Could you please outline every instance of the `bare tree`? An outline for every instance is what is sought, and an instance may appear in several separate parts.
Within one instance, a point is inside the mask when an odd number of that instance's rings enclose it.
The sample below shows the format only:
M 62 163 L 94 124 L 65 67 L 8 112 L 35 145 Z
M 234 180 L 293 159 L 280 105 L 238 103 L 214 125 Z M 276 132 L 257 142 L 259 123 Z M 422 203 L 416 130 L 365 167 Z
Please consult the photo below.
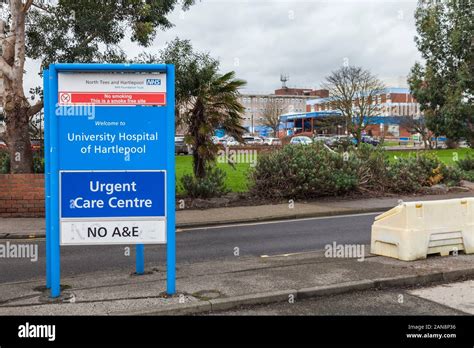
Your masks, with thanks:
M 427 129 L 426 121 L 424 117 L 418 117 L 411 115 L 407 115 L 409 116 L 404 116 L 400 117 L 400 126 L 406 129 L 412 133 L 418 133 L 421 135 L 425 148 L 432 148 L 432 145 L 430 139 L 431 134 L 428 128 Z
M 275 137 L 278 133 L 278 131 L 280 124 L 280 116 L 285 112 L 284 108 L 283 103 L 277 100 L 277 98 L 268 98 L 265 105 L 262 115 L 262 119 L 261 124 L 272 129 Z
M 378 103 L 376 98 L 381 94 L 385 87 L 382 81 L 381 81 L 369 71 L 365 70 L 361 67 L 349 66 L 345 66 L 333 72 L 326 79 L 323 87 L 329 91 L 331 107 L 336 110 L 340 111 L 345 120 L 347 131 L 356 138 L 358 143 L 361 141 L 363 131 L 369 125 L 373 123 L 373 118 L 381 113 L 380 103 Z

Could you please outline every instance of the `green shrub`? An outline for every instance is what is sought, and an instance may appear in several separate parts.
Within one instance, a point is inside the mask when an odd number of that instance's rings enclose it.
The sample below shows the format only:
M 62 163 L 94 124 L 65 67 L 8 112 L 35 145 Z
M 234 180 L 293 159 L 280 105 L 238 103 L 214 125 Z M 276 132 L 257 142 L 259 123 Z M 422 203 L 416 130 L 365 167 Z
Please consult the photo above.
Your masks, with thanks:
M 383 147 L 375 147 L 369 144 L 361 143 L 358 148 L 353 148 L 354 154 L 358 160 L 358 188 L 364 190 L 382 192 L 386 191 L 390 186 L 390 181 L 388 173 L 389 163 Z
M 458 185 L 461 179 L 461 172 L 456 168 L 452 167 L 448 167 L 444 164 L 433 154 L 418 154 L 414 157 L 400 158 L 390 164 L 388 171 L 390 179 L 390 191 L 397 193 L 414 193 L 418 192 L 424 187 L 443 183 L 450 186 L 454 185 Z
M 44 169 L 45 161 L 43 156 L 34 155 L 33 158 L 34 173 L 44 173 Z
M 6 174 L 10 173 L 10 157 L 7 151 L 0 151 L 0 174 Z M 33 153 L 33 167 L 34 173 L 44 173 L 44 168 L 45 162 L 44 158 L 41 154 L 37 153 Z
M 469 181 L 474 182 L 474 170 L 470 171 L 462 171 L 461 174 L 462 179 L 465 180 Z
M 185 174 L 181 179 L 181 184 L 183 189 L 187 196 L 194 198 L 204 198 L 219 197 L 229 192 L 225 184 L 226 177 L 226 173 L 222 169 L 215 167 L 209 166 L 207 169 L 207 174 L 205 178 L 197 178 L 192 174 Z
M 456 167 L 448 166 L 447 166 L 443 164 L 441 165 L 441 169 L 440 171 L 443 177 L 442 182 L 442 183 L 447 185 L 448 186 L 459 186 L 460 182 L 463 178 L 463 172 L 457 168 Z
M 320 196 L 343 194 L 354 190 L 357 186 L 358 161 L 351 153 L 345 156 L 341 153 L 332 153 L 321 144 L 317 143 L 310 145 L 288 145 L 279 150 L 260 156 L 256 166 L 250 174 L 252 185 L 251 190 L 255 195 L 270 198 L 308 198 Z
M 4 150 L 1 150 L 0 153 L 0 174 L 6 174 L 10 173 L 10 160 L 8 152 Z
M 461 159 L 457 161 L 456 162 L 457 167 L 463 171 L 474 171 L 474 156 L 471 156 L 471 154 L 469 154 L 463 159 Z
M 366 144 L 362 144 L 357 148 L 352 147 L 345 151 L 340 147 L 337 153 L 326 149 L 322 144 L 317 144 L 302 146 L 289 145 L 280 150 L 260 156 L 257 165 L 250 175 L 251 187 L 251 192 L 258 196 L 268 198 L 312 198 L 320 196 L 337 195 L 358 191 L 405 193 L 415 193 L 426 187 L 441 183 L 448 185 L 458 185 L 462 175 L 459 169 L 445 166 L 436 156 L 427 154 L 420 154 L 415 157 L 401 158 L 393 162 L 389 161 L 383 149 Z

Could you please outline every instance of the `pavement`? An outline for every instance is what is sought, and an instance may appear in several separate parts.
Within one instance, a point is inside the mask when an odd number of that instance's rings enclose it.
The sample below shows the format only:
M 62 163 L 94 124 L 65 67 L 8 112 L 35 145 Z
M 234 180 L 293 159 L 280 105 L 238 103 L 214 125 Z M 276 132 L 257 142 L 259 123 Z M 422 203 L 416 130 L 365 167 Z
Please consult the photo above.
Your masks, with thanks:
M 404 196 L 363 199 L 328 199 L 310 202 L 294 202 L 294 205 L 286 204 L 280 204 L 249 206 L 214 208 L 203 210 L 177 210 L 176 215 L 176 223 L 177 229 L 206 226 L 250 222 L 280 220 L 324 216 L 378 212 L 390 209 L 397 205 L 399 200 L 410 201 L 421 201 L 470 197 L 474 196 L 474 187 L 470 192 L 452 193 L 442 195 Z M 45 238 L 45 218 L 0 218 L 0 239 L 9 239 L 16 238 L 20 239 L 39 238 Z
M 474 280 L 469 280 L 447 284 L 443 284 L 419 288 L 405 287 L 390 289 L 372 289 L 328 296 L 258 305 L 240 307 L 224 311 L 211 312 L 210 315 L 240 315 L 280 315 L 313 315 L 317 313 L 321 315 L 335 315 L 339 316 L 350 315 L 368 316 L 373 315 L 391 315 L 404 316 L 408 315 L 423 316 L 445 316 L 468 315 L 474 314 Z
M 430 257 L 425 260 L 406 262 L 367 254 L 363 261 L 346 258 L 327 258 L 322 251 L 262 257 L 237 257 L 232 260 L 178 263 L 177 270 L 177 294 L 171 297 L 165 296 L 166 276 L 164 268 L 147 265 L 146 274 L 141 276 L 134 275 L 132 271 L 107 271 L 63 277 L 61 283 L 64 288 L 61 300 L 52 301 L 44 287 L 44 278 L 15 282 L 0 283 L 0 316 L 7 315 L 176 315 L 225 311 L 241 306 L 279 302 L 298 301 L 310 298 L 319 298 L 358 291 L 396 288 L 405 286 L 424 285 L 434 282 L 451 282 L 474 277 L 474 255 L 464 255 L 440 257 Z M 323 310 L 314 307 L 313 315 L 324 314 Z

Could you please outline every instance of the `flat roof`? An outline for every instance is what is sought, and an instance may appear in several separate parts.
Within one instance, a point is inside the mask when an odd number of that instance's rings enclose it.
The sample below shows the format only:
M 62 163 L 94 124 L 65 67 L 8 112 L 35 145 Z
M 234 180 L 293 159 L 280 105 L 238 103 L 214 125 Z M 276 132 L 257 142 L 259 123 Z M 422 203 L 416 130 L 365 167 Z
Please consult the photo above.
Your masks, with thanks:
M 392 87 L 388 87 L 390 88 L 385 88 L 382 93 L 383 94 L 410 94 L 410 90 L 408 88 Z M 326 97 L 328 98 L 315 98 L 307 101 L 306 104 L 308 105 L 312 105 L 323 104 L 329 101 L 331 101 L 331 97 Z
M 338 111 L 321 111 L 317 112 L 311 112 L 299 113 L 285 114 L 280 116 L 280 119 L 285 120 L 290 120 L 306 118 L 320 117 L 335 116 L 341 116 L 341 113 Z

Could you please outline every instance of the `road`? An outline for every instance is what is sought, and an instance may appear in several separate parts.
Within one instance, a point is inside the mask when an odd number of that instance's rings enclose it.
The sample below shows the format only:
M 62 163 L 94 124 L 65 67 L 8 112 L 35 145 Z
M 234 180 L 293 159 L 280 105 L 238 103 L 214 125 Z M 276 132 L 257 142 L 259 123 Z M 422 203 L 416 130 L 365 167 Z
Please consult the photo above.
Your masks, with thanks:
M 282 221 L 189 229 L 177 232 L 177 263 L 183 263 L 214 260 L 235 257 L 234 252 L 238 249 L 240 256 L 250 256 L 271 255 L 319 250 L 321 251 L 327 243 L 370 244 L 370 228 L 377 213 Z M 68 276 L 112 269 L 126 269 L 131 272 L 134 268 L 134 255 L 132 247 L 130 256 L 125 256 L 126 246 L 69 246 L 61 248 L 61 272 L 63 276 Z M 32 262 L 26 259 L 16 259 L 10 258 L 0 259 L 0 283 L 36 279 L 44 277 L 45 271 L 45 241 L 28 242 L 38 244 L 38 262 Z M 146 246 L 146 264 L 163 265 L 166 258 L 166 248 L 162 245 Z M 10 240 L 10 243 L 25 243 L 25 241 Z M 7 240 L 0 240 L 0 244 L 5 244 Z

